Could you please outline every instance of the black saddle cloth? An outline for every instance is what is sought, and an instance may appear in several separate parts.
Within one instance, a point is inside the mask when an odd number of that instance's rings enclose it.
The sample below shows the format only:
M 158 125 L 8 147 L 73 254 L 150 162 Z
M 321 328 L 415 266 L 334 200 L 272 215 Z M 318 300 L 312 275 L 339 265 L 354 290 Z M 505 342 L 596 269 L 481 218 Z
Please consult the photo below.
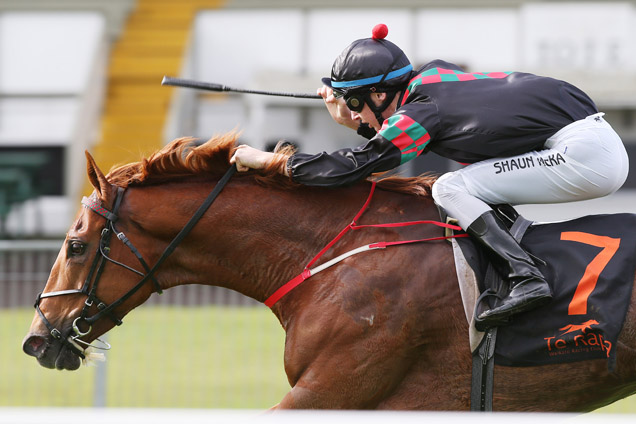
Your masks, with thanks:
M 636 214 L 610 214 L 588 216 L 572 220 L 553 223 L 531 223 L 521 239 L 521 245 L 533 256 L 540 259 L 535 262 L 550 284 L 554 297 L 550 304 L 515 316 L 509 325 L 499 327 L 494 361 L 501 366 L 531 366 L 603 358 L 615 361 L 616 343 L 631 299 L 636 265 Z M 488 267 L 485 255 L 470 238 L 459 238 L 458 242 L 482 285 L 481 290 L 485 290 L 484 279 Z M 510 225 L 517 218 L 514 209 L 505 207 L 497 213 Z M 501 280 L 488 278 L 490 288 L 501 293 L 508 288 Z

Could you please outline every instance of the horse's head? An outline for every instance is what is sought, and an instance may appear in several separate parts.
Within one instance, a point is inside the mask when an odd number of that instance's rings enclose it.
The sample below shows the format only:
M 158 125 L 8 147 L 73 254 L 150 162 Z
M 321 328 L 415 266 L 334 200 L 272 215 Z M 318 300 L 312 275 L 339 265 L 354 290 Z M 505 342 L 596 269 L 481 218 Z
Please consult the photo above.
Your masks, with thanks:
M 97 166 L 91 156 L 87 152 L 87 170 L 90 181 L 95 189 L 90 198 L 83 198 L 83 207 L 67 234 L 43 292 L 36 299 L 36 312 L 28 334 L 23 341 L 23 349 L 26 354 L 36 357 L 43 367 L 73 370 L 78 368 L 88 346 L 107 348 L 107 344 L 97 339 L 116 324 L 120 324 L 123 316 L 148 298 L 154 289 L 160 290 L 155 278 L 147 275 L 148 267 L 137 249 L 128 240 L 121 229 L 130 228 L 127 223 L 118 219 L 124 190 L 110 183 Z M 144 272 L 137 270 L 142 267 Z

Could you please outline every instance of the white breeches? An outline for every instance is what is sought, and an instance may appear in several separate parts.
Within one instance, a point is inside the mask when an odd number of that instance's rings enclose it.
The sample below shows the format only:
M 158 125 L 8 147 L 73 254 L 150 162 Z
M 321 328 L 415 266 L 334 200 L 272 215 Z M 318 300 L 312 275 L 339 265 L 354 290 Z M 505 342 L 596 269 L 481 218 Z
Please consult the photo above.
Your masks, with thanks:
M 465 229 L 479 216 L 490 210 L 489 204 L 500 204 L 507 203 L 511 205 L 571 202 L 601 197 L 613 193 L 625 182 L 628 172 L 628 157 L 620 137 L 602 117 L 602 112 L 567 125 L 547 140 L 543 150 L 530 152 L 514 157 L 489 159 L 469 165 L 462 169 L 442 175 L 432 187 L 433 199 L 452 217 L 458 220 L 461 227 Z

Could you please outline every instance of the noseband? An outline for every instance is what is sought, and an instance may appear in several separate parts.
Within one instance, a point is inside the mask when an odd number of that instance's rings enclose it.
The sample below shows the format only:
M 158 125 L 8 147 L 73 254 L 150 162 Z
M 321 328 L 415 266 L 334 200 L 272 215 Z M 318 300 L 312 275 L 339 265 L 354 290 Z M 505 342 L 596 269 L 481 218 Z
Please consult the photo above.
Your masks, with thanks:
M 53 338 L 60 340 L 84 360 L 84 352 L 78 348 L 78 343 L 84 346 L 106 350 L 110 349 L 110 345 L 100 339 L 96 339 L 102 345 L 93 345 L 80 339 L 91 332 L 93 324 L 106 315 L 117 325 L 121 325 L 123 321 L 114 314 L 114 310 L 137 292 L 148 280 L 152 281 L 154 291 L 161 294 L 163 290 L 155 277 L 156 271 L 159 267 L 189 233 L 214 201 L 236 171 L 236 166 L 232 165 L 223 176 L 199 208 L 166 248 L 154 266 L 150 268 L 134 245 L 130 242 L 123 232 L 118 232 L 115 225 L 118 219 L 118 212 L 126 190 L 118 186 L 117 194 L 112 211 L 105 209 L 94 196 L 82 198 L 82 205 L 105 218 L 106 222 L 101 234 L 95 257 L 92 263 L 88 274 L 81 289 L 72 289 L 38 294 L 34 307 Z M 60 296 L 69 294 L 82 294 L 87 297 L 80 315 L 73 322 L 65 337 L 62 332 L 53 326 L 40 308 L 40 302 L 45 298 Z M 141 280 L 126 293 L 111 304 L 107 304 L 97 297 L 98 284 L 106 262 L 115 264 L 141 276 Z M 110 258 L 110 242 L 113 233 L 137 258 L 144 269 L 145 273 Z M 88 316 L 89 310 L 95 303 L 98 310 L 94 315 Z M 82 322 L 87 326 L 87 330 L 83 331 L 79 328 Z

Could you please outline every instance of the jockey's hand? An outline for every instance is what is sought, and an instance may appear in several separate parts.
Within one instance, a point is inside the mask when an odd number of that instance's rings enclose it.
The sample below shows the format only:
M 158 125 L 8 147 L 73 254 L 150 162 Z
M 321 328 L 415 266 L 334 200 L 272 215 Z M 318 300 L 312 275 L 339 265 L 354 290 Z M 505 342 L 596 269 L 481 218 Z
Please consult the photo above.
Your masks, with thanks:
M 343 98 L 336 98 L 333 94 L 333 90 L 327 86 L 323 86 L 317 90 L 317 94 L 323 98 L 328 111 L 335 122 L 355 130 L 358 129 L 361 123 L 359 119 L 354 119 L 351 112 Z
M 269 165 L 273 160 L 278 159 L 279 155 L 271 152 L 267 152 L 245 145 L 239 145 L 236 149 L 234 154 L 230 160 L 230 164 L 236 164 L 238 172 L 245 172 L 251 169 L 263 169 Z M 280 173 L 286 174 L 286 167 L 284 166 Z

